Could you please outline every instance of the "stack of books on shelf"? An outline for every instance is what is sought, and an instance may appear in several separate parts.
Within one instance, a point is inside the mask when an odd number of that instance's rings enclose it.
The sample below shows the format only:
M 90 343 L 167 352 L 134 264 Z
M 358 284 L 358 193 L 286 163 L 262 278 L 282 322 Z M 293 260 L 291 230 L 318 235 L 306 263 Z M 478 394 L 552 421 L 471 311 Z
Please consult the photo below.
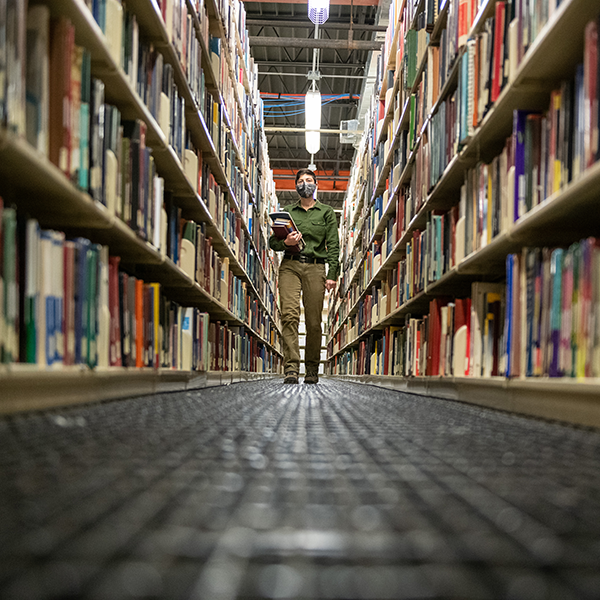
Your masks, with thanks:
M 589 221 L 597 216 L 599 110 L 598 106 L 600 2 L 577 0 L 452 0 L 433 2 L 391 2 L 389 27 L 361 149 L 355 157 L 342 224 L 342 237 L 352 241 L 342 256 L 342 272 L 336 295 L 329 299 L 329 372 L 335 374 L 459 378 L 599 378 L 600 266 L 597 262 L 600 230 Z
M 266 146 L 255 70 L 249 55 L 243 8 L 239 2 L 145 2 L 129 5 L 117 0 L 31 4 L 9 0 L 0 6 L 0 39 L 7 40 L 0 64 L 0 226 L 0 361 L 11 366 L 22 362 L 55 369 L 73 365 L 88 367 L 143 367 L 184 371 L 234 371 L 277 372 L 282 368 L 273 276 L 277 267 L 267 242 L 265 215 L 273 207 L 274 187 Z M 234 77 L 230 64 L 241 66 L 245 75 Z M 241 55 L 227 31 L 238 35 Z M 208 31 L 223 31 L 222 37 L 212 37 Z

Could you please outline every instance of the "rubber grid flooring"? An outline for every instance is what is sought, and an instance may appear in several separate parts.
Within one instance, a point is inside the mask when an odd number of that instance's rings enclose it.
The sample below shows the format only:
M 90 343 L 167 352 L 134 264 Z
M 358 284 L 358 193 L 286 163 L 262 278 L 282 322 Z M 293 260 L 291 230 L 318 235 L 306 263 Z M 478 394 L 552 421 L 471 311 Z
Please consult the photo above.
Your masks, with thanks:
M 315 385 L 284 386 L 278 379 L 21 415 L 0 420 L 0 599 L 9 600 L 80 598 L 88 600 L 153 599 L 227 600 L 236 598 L 361 599 L 462 599 L 559 600 L 600 599 L 600 432 L 521 417 L 450 401 L 420 397 L 371 386 L 328 380 Z

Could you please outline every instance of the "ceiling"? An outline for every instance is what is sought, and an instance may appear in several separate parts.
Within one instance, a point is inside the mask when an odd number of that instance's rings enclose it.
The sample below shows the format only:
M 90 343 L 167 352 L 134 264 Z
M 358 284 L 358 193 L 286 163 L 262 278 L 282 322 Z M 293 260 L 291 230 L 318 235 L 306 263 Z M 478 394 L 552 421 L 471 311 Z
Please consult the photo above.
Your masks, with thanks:
M 319 39 L 315 40 L 315 27 L 307 16 L 307 2 L 245 2 L 247 28 L 250 37 L 251 53 L 259 71 L 258 86 L 264 101 L 265 113 L 265 130 L 268 142 L 271 167 L 274 171 L 278 198 L 281 205 L 297 198 L 294 188 L 294 176 L 297 169 L 309 167 L 310 155 L 305 148 L 304 123 L 304 95 L 311 85 L 306 75 L 313 69 L 313 46 L 318 45 L 318 69 L 322 79 L 316 84 L 322 96 L 321 149 L 315 156 L 319 186 L 319 199 L 337 209 L 341 209 L 354 151 L 353 144 L 340 143 L 340 122 L 358 118 L 365 110 L 366 95 L 372 87 L 376 57 L 385 35 L 389 0 L 383 0 L 380 7 L 377 0 L 332 0 L 328 21 L 319 27 Z

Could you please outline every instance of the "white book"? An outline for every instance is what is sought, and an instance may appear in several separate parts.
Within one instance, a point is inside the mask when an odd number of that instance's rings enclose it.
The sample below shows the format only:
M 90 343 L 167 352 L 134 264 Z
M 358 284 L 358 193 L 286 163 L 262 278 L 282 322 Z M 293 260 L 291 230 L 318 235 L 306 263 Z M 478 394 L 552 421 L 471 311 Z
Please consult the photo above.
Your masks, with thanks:
M 192 368 L 193 346 L 193 337 L 192 333 L 193 317 L 194 307 L 179 307 L 180 315 L 180 333 L 179 338 L 180 342 L 179 349 L 179 369 L 186 371 L 190 371 Z
M 452 360 L 452 374 L 456 377 L 465 375 L 467 370 L 467 356 L 466 352 L 467 346 L 467 325 L 461 325 L 454 334 Z
M 153 211 L 153 234 L 152 243 L 156 249 L 161 249 L 161 214 L 163 209 L 164 189 L 164 179 L 156 175 L 154 178 Z
M 508 40 L 509 48 L 508 59 L 508 83 L 512 83 L 515 77 L 518 67 L 518 19 L 514 18 L 509 25 Z
M 117 190 L 119 178 L 119 165 L 117 157 L 113 151 L 108 148 L 105 152 L 104 162 L 105 172 L 105 197 L 107 210 L 110 215 L 115 216 L 117 209 Z
M 173 42 L 173 0 L 165 0 L 165 28 L 170 42 Z
M 123 33 L 123 9 L 121 0 L 106 0 L 106 21 L 107 25 L 105 34 L 108 49 L 111 56 L 116 64 L 121 67 L 121 63 L 122 47 L 123 43 L 122 39 Z
M 158 111 L 158 123 L 167 140 L 171 139 L 171 112 L 170 100 L 168 96 L 163 92 L 161 92 L 160 97 L 160 105 Z
M 27 52 L 26 75 L 26 136 L 29 143 L 46 157 L 48 154 L 48 118 L 49 96 L 49 35 L 50 9 L 44 5 L 35 5 L 28 8 L 27 17 Z
M 139 26 L 135 15 L 132 15 L 132 55 L 130 61 L 130 69 L 128 73 L 130 85 L 137 90 L 137 80 L 139 60 Z
M 507 228 L 510 228 L 514 222 L 516 217 L 515 212 L 515 167 L 514 165 L 509 168 L 508 173 L 508 179 L 506 189 L 507 226 Z
M 475 79 L 475 51 L 476 43 L 474 39 L 470 39 L 467 43 L 468 63 L 468 79 L 467 102 L 467 135 L 472 136 L 474 132 L 473 121 L 473 117 L 475 109 L 475 91 L 474 87 Z
M 198 193 L 198 158 L 197 154 L 193 151 L 189 149 L 184 149 L 184 158 L 183 162 L 184 170 L 185 174 L 193 189 L 196 194 Z
M 506 232 L 510 226 L 508 207 L 508 197 L 509 190 L 508 175 L 507 171 L 508 167 L 508 149 L 505 147 L 499 158 L 499 171 L 500 183 L 499 187 L 500 191 L 500 195 L 499 199 L 500 205 L 500 233 Z

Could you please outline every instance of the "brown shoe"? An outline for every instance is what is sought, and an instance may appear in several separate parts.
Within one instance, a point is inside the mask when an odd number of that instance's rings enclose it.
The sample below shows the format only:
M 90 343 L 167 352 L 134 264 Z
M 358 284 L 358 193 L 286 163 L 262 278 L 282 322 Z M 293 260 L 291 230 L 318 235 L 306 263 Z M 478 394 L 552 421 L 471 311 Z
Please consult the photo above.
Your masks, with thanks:
M 284 383 L 287 384 L 298 384 L 298 374 L 294 372 L 289 372 L 285 374 Z
M 318 374 L 315 372 L 307 372 L 304 378 L 304 383 L 307 384 L 314 384 L 318 383 L 319 379 Z

